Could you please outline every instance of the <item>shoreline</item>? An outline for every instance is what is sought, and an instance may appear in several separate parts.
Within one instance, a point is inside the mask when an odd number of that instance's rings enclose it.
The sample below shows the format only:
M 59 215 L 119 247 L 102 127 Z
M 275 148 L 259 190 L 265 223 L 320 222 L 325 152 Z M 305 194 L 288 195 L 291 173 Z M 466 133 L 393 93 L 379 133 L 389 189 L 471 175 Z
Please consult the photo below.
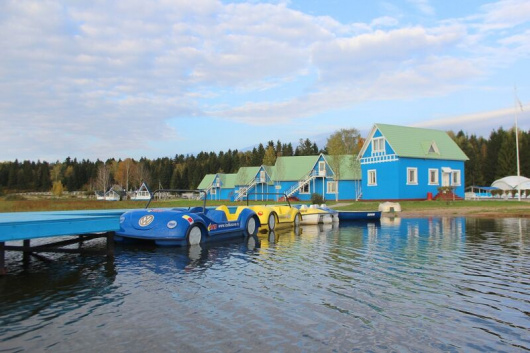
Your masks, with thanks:
M 393 213 L 382 213 L 382 216 L 407 218 L 430 217 L 456 217 L 479 218 L 530 218 L 530 211 L 498 210 L 487 209 L 481 208 L 465 207 L 456 209 L 436 208 L 421 210 L 416 210 L 404 211 Z

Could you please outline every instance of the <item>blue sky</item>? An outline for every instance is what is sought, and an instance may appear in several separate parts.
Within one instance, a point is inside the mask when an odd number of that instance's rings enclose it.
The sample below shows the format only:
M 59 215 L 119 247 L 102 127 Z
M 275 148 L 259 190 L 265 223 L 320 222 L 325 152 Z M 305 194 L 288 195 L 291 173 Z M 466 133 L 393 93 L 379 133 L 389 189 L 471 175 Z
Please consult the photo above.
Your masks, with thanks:
M 0 4 L 0 129 L 0 161 L 19 160 L 61 161 L 68 157 L 91 160 L 113 158 L 154 158 L 209 151 L 241 150 L 270 140 L 296 143 L 301 138 L 321 141 L 340 128 L 356 128 L 365 134 L 376 122 L 459 131 L 488 137 L 497 127 L 512 128 L 516 116 L 521 129 L 530 130 L 530 2 L 526 0 L 481 1 L 431 0 L 371 1 L 327 0 L 256 1 L 177 0 L 53 1 L 2 0 Z

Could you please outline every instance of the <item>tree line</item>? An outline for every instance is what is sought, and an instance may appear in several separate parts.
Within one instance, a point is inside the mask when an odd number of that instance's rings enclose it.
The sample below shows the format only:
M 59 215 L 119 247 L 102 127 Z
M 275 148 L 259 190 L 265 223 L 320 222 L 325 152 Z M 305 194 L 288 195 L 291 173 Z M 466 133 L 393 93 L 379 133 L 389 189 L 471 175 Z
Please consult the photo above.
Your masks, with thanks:
M 248 151 L 229 150 L 225 152 L 201 152 L 196 155 L 189 155 L 177 154 L 173 158 L 165 157 L 152 160 L 146 158 L 118 160 L 113 158 L 103 161 L 78 160 L 70 157 L 61 162 L 50 163 L 45 161 L 0 162 L 0 193 L 5 194 L 15 192 L 45 192 L 51 190 L 59 194 L 64 191 L 82 191 L 93 192 L 97 190 L 107 190 L 115 184 L 126 190 L 137 190 L 144 181 L 152 189 L 162 188 L 183 189 L 195 189 L 206 174 L 221 173 L 236 173 L 240 167 L 265 165 L 273 165 L 278 155 L 292 156 L 297 155 L 314 155 L 324 151 L 318 149 L 316 142 L 300 139 L 298 147 L 294 148 L 291 143 L 283 143 L 270 141 L 265 145 L 261 143 L 256 147 Z
M 107 190 L 115 184 L 126 190 L 136 190 L 145 181 L 150 188 L 195 189 L 206 174 L 223 173 L 236 173 L 240 167 L 266 165 L 274 165 L 277 156 L 299 156 L 340 151 L 344 153 L 357 153 L 363 141 L 356 129 L 343 129 L 328 138 L 326 146 L 319 148 L 316 143 L 308 139 L 300 139 L 297 147 L 293 148 L 292 144 L 272 141 L 259 145 L 248 151 L 230 150 L 217 152 L 201 152 L 196 155 L 177 154 L 173 158 L 165 157 L 152 160 L 146 158 L 118 160 L 112 158 L 105 161 L 76 160 L 69 157 L 62 161 L 51 163 L 44 161 L 0 162 L 0 192 L 5 194 L 13 192 L 52 191 L 58 194 L 64 190 L 93 192 L 97 190 Z M 499 129 L 491 132 L 489 138 L 466 134 L 462 131 L 455 133 L 450 130 L 449 134 L 469 158 L 465 165 L 465 174 L 466 186 L 473 185 L 488 186 L 495 180 L 505 176 L 517 174 L 515 131 Z M 530 176 L 530 131 L 519 131 L 520 173 L 525 176 Z

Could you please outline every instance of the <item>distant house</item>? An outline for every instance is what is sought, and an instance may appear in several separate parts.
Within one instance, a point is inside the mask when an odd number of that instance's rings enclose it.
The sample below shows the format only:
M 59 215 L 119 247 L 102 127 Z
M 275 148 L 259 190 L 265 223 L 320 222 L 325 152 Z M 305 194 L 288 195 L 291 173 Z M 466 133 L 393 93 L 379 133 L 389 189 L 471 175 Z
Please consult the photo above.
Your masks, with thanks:
M 234 192 L 234 182 L 237 174 L 231 174 L 217 173 L 215 174 L 208 174 L 203 178 L 198 187 L 199 190 L 203 190 L 207 195 L 207 199 L 212 200 L 229 200 L 233 198 Z
M 235 193 L 232 199 L 234 201 L 245 200 L 247 196 L 252 200 L 264 200 L 275 199 L 273 195 L 269 195 L 275 192 L 274 185 L 271 176 L 273 167 L 263 165 L 258 167 L 241 167 L 236 175 L 235 182 Z
M 317 193 L 323 196 L 324 200 L 352 200 L 357 199 L 360 195 L 360 169 L 358 163 L 352 155 L 334 156 L 328 156 L 322 154 L 314 156 L 294 156 L 278 157 L 273 170 L 273 180 L 276 185 L 276 189 L 280 192 L 284 192 L 289 197 L 295 197 L 302 201 L 306 201 L 310 200 L 313 193 Z
M 258 200 L 263 201 L 280 199 L 281 194 L 307 201 L 311 199 L 311 194 L 318 193 L 328 200 L 358 199 L 361 193 L 360 166 L 354 156 L 326 156 L 322 154 L 311 156 L 300 156 L 278 157 L 274 166 L 241 167 L 236 174 L 209 174 L 204 177 L 198 188 L 208 193 L 208 199 L 237 201 L 245 200 L 247 196 L 252 200 Z
M 469 159 L 446 132 L 437 130 L 399 126 L 384 124 L 375 124 L 366 139 L 358 156 L 362 175 L 362 200 L 424 200 L 438 194 L 440 190 L 453 193 L 458 197 L 464 197 L 465 188 L 464 171 L 464 162 Z
M 143 182 L 138 190 L 134 192 L 130 198 L 130 199 L 135 201 L 142 200 L 150 200 L 152 196 L 152 195 L 148 187 L 145 182 Z
M 109 190 L 105 192 L 97 191 L 95 192 L 97 201 L 98 200 L 111 201 L 120 201 L 124 196 L 125 198 L 125 192 L 122 187 L 118 185 L 113 185 Z

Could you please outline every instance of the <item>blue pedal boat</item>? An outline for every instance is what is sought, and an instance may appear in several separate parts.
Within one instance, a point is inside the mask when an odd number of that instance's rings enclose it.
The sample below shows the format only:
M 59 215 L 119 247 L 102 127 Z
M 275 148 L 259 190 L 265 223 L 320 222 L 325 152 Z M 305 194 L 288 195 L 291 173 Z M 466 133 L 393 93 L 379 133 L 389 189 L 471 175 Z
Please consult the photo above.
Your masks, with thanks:
M 195 245 L 216 240 L 226 239 L 232 237 L 255 237 L 260 226 L 259 216 L 252 209 L 242 209 L 236 218 L 221 209 L 206 209 L 206 197 L 204 197 L 204 203 L 202 207 L 182 208 L 148 208 L 150 201 L 144 209 L 138 209 L 125 212 L 120 218 L 120 229 L 116 231 L 115 240 L 118 242 L 126 240 L 150 240 L 161 246 L 178 246 Z M 154 192 L 153 196 L 158 192 L 204 192 L 196 190 L 180 190 L 162 189 Z

